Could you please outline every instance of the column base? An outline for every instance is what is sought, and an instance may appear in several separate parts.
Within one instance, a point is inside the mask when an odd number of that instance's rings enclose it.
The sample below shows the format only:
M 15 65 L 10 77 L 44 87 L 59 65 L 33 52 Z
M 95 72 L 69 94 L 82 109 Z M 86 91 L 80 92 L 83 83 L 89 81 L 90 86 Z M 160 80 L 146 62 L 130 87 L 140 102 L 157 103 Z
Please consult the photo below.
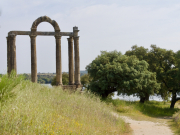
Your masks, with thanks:
M 68 86 L 69 85 L 76 85 L 72 82 L 69 82 Z
M 82 88 L 82 85 L 80 84 L 75 84 L 76 86 L 76 88 Z
M 82 90 L 82 85 L 61 85 L 62 89 L 65 90 L 71 90 L 75 91 L 78 90 Z
M 64 90 L 74 90 L 72 91 L 76 90 L 76 85 L 63 85 L 62 88 Z
M 56 86 L 63 86 L 63 84 L 57 83 L 56 82 Z

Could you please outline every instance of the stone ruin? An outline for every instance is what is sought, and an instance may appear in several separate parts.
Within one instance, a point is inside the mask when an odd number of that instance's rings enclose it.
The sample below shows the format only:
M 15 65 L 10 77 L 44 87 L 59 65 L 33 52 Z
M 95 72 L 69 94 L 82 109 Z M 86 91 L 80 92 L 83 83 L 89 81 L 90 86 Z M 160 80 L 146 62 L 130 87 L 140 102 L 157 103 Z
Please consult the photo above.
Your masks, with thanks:
M 19 35 L 28 35 L 30 36 L 31 44 L 31 81 L 35 83 L 37 83 L 37 65 L 36 44 L 36 36 L 54 36 L 56 41 L 56 84 L 57 86 L 61 86 L 65 89 L 69 89 L 68 88 L 72 89 L 77 88 L 81 88 L 80 73 L 80 66 L 79 45 L 79 38 L 78 33 L 79 31 L 77 26 L 73 27 L 73 32 L 61 32 L 60 28 L 58 24 L 55 20 L 51 20 L 50 18 L 46 16 L 42 16 L 35 20 L 32 25 L 31 30 L 32 31 L 11 31 L 8 33 L 7 40 L 7 71 L 9 75 L 13 69 L 16 73 L 17 71 L 16 58 L 16 36 Z M 69 85 L 64 85 L 63 87 L 62 80 L 62 72 L 61 51 L 61 37 L 63 36 L 69 36 L 69 38 L 67 38 L 68 42 L 68 48 L 69 68 Z M 37 26 L 42 22 L 49 22 L 54 28 L 54 32 L 45 32 L 37 31 Z M 73 40 L 74 42 L 74 55 L 73 52 Z M 74 74 L 75 72 L 75 82 L 74 79 Z M 75 67 L 75 71 L 74 72 L 74 67 Z

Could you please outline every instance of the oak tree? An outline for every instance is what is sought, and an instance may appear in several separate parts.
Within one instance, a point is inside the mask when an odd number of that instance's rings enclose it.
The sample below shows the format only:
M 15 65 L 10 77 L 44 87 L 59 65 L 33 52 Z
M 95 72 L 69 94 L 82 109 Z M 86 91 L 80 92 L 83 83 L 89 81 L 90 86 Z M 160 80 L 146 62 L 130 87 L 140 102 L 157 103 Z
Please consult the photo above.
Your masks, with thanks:
M 136 56 L 129 56 L 123 55 L 119 52 L 115 51 L 110 52 L 102 51 L 100 55 L 93 60 L 89 65 L 87 65 L 86 69 L 92 80 L 89 85 L 89 89 L 93 92 L 98 94 L 104 98 L 105 98 L 110 94 L 116 91 L 120 94 L 125 94 L 129 95 L 133 94 L 137 96 L 145 97 L 146 94 L 154 94 L 155 90 L 157 92 L 160 87 L 160 84 L 156 82 L 156 73 L 149 72 L 147 69 L 148 69 L 148 64 L 145 60 L 140 61 Z M 142 100 L 139 102 L 143 102 L 146 100 Z
M 169 96 L 169 94 L 172 94 L 172 98 L 170 108 L 174 108 L 175 103 L 179 100 L 180 100 L 180 98 L 177 97 L 177 93 L 179 93 L 180 91 L 180 76 L 179 78 L 180 73 L 179 68 L 180 70 L 180 51 L 176 52 L 176 53 L 171 50 L 168 50 L 160 48 L 155 45 L 151 45 L 151 49 L 149 50 L 142 47 L 133 46 L 132 49 L 132 50 L 126 52 L 126 55 L 134 55 L 140 59 L 140 58 L 147 61 L 149 63 L 149 67 L 148 70 L 152 72 L 156 72 L 157 78 L 156 78 L 159 83 L 161 84 L 161 88 L 159 91 L 159 93 L 163 99 L 167 99 Z M 142 50 L 146 50 L 146 52 L 142 54 Z M 138 57 L 141 55 L 143 57 Z

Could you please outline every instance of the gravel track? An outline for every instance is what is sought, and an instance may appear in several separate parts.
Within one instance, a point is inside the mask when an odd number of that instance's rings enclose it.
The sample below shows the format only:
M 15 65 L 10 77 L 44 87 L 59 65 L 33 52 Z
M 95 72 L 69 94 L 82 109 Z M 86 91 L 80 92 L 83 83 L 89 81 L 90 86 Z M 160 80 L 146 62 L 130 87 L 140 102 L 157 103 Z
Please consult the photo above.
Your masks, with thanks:
M 119 116 L 118 114 L 114 113 L 113 114 L 114 116 L 122 118 L 126 123 L 128 123 L 133 131 L 132 134 L 135 135 L 173 135 L 172 131 L 170 129 L 166 123 L 167 122 L 159 122 L 145 121 L 141 121 L 133 120 L 130 118 L 126 116 Z

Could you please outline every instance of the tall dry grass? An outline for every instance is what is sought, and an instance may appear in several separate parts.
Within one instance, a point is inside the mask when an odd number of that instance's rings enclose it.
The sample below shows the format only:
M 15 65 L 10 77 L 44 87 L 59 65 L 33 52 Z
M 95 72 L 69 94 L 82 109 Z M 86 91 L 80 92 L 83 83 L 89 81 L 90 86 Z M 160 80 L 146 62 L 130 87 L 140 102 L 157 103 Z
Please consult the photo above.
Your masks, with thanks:
M 80 94 L 79 92 L 73 93 L 66 92 L 62 90 L 58 87 L 50 88 L 43 86 L 39 84 L 35 84 L 28 81 L 23 81 L 15 86 L 12 91 L 16 96 L 16 97 L 8 99 L 5 105 L 1 107 L 0 114 L 0 132 L 5 135 L 12 134 L 21 134 L 25 135 L 40 134 L 71 134 L 75 135 L 79 134 L 88 135 L 109 135 L 129 133 L 129 127 L 122 120 L 111 115 L 113 108 L 105 103 L 100 101 L 100 99 L 93 94 L 89 93 Z

